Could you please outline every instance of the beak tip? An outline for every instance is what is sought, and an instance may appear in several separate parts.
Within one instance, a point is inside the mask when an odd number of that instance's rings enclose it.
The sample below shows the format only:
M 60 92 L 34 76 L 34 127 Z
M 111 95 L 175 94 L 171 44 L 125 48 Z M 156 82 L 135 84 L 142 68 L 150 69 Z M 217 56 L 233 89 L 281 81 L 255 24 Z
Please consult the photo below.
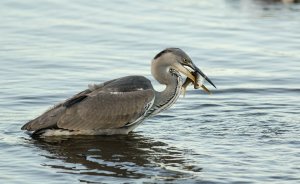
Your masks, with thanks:
M 205 79 L 216 89 L 217 89 L 217 88 L 211 80 L 206 77 Z
M 217 88 L 209 78 L 197 67 L 195 65 L 196 72 L 198 73 L 208 82 L 216 89 L 217 89 Z

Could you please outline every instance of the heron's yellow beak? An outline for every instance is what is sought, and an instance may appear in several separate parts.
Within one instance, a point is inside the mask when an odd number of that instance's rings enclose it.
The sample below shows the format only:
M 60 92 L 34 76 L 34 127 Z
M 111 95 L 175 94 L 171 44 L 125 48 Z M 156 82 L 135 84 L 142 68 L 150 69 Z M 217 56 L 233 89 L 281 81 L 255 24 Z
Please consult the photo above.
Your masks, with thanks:
M 195 83 L 196 79 L 193 73 L 183 66 L 181 64 L 177 63 L 173 65 L 175 66 L 174 67 L 180 72 L 185 75 L 190 79 L 191 79 L 192 82 Z

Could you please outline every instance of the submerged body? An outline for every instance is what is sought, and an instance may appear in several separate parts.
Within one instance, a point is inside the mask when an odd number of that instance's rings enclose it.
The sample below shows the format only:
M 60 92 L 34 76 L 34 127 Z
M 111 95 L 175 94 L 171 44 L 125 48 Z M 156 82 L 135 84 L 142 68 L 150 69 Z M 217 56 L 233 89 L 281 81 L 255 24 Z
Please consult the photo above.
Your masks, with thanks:
M 79 134 L 98 135 L 127 134 L 139 125 L 143 120 L 160 112 L 170 107 L 178 98 L 181 92 L 183 82 L 180 72 L 186 75 L 195 84 L 197 71 L 200 74 L 213 85 L 213 84 L 192 62 L 190 58 L 181 50 L 176 48 L 170 48 L 164 50 L 155 56 L 152 62 L 152 74 L 160 83 L 166 85 L 165 91 L 159 92 L 154 90 L 150 80 L 142 76 L 129 76 L 116 79 L 97 85 L 90 85 L 89 88 L 77 94 L 71 98 L 55 106 L 38 117 L 27 123 L 22 128 L 23 130 L 32 131 L 34 135 L 42 135 L 46 136 L 57 135 L 75 135 Z

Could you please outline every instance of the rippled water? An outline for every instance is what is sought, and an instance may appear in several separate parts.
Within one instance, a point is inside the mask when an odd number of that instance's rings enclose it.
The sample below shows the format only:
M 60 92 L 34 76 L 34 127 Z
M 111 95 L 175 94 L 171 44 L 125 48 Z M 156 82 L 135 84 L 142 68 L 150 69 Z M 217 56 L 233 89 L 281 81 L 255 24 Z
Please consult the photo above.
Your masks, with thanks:
M 180 1 L 70 1 L 49 0 L 41 1 L 1 0 L 0 5 L 0 87 L 0 183 L 87 183 L 91 182 L 116 183 L 166 182 L 177 183 L 300 183 L 300 177 L 300 45 L 300 4 L 265 3 L 265 1 L 251 0 L 240 1 L 226 0 L 198 1 L 194 0 Z M 186 51 L 194 61 L 214 82 L 218 88 L 210 95 L 190 88 L 185 98 L 181 98 L 171 109 L 145 122 L 128 136 L 92 136 L 33 139 L 19 129 L 24 123 L 40 114 L 56 103 L 86 88 L 88 83 L 98 83 L 122 76 L 136 74 L 145 75 L 153 80 L 150 74 L 150 60 L 161 50 L 170 46 L 179 47 Z M 160 89 L 159 84 L 153 81 L 156 88 Z

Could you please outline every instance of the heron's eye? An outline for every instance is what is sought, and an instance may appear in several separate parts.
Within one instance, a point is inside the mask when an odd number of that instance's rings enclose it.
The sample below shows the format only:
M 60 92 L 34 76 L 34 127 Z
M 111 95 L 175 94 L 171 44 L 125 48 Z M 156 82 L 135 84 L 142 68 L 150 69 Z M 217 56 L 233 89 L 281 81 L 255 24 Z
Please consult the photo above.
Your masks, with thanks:
M 183 60 L 184 63 L 188 63 L 188 61 L 185 57 Z

